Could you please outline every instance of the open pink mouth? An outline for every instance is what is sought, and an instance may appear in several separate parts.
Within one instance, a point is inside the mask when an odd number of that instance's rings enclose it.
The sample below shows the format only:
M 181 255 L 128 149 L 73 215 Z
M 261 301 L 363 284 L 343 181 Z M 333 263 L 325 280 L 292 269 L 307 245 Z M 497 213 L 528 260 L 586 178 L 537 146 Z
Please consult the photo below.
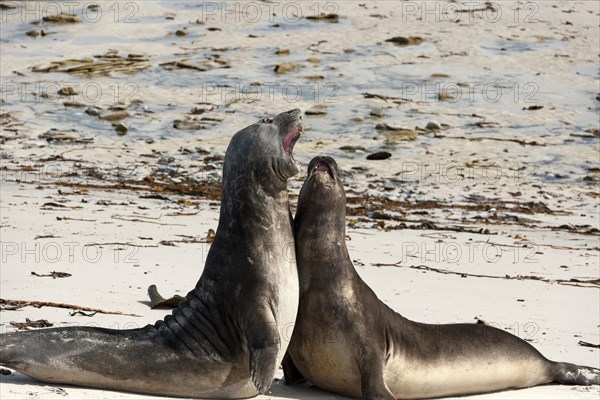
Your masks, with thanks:
M 313 173 L 325 173 L 329 174 L 332 179 L 334 177 L 333 172 L 328 164 L 324 162 L 319 162 L 315 168 L 313 169 Z
M 300 137 L 302 133 L 302 128 L 301 126 L 299 127 L 293 127 L 287 134 L 284 138 L 283 141 L 283 147 L 285 151 L 288 155 L 292 156 L 294 146 Z
M 319 163 L 315 169 L 316 171 L 321 172 L 331 172 L 330 168 L 329 167 L 326 163 L 321 163 L 323 162 Z

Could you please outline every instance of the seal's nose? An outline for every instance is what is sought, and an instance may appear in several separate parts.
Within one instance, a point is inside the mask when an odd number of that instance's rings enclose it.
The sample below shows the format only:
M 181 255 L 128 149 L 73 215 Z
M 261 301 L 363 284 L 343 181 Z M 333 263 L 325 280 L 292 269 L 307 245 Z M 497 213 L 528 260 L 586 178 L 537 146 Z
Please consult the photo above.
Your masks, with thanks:
M 294 118 L 302 119 L 302 112 L 298 109 L 294 109 L 289 111 L 287 113 L 285 113 Z

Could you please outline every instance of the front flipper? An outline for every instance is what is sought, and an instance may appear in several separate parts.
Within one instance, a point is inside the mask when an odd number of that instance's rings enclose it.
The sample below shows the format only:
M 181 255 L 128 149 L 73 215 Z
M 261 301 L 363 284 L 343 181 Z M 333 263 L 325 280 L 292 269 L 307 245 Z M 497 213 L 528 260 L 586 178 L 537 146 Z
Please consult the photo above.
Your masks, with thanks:
M 265 310 L 263 318 L 257 318 L 260 320 L 253 322 L 247 333 L 250 357 L 250 370 L 253 383 L 260 394 L 265 393 L 271 385 L 278 366 L 278 358 L 280 347 L 280 340 L 277 324 L 270 310 Z
M 302 374 L 297 368 L 289 352 L 286 353 L 282 362 L 282 366 L 284 375 L 285 383 L 287 385 L 294 385 L 306 381 L 306 378 Z
M 276 364 L 278 352 L 278 348 L 268 347 L 264 348 L 254 348 L 250 350 L 250 369 L 253 382 L 260 395 L 263 394 L 268 390 L 272 383 L 276 370 L 277 369 L 272 366 Z
M 384 367 L 384 361 L 373 351 L 372 353 L 363 355 L 360 361 L 361 385 L 363 399 L 368 400 L 396 400 L 396 398 L 391 392 L 385 383 L 383 375 Z

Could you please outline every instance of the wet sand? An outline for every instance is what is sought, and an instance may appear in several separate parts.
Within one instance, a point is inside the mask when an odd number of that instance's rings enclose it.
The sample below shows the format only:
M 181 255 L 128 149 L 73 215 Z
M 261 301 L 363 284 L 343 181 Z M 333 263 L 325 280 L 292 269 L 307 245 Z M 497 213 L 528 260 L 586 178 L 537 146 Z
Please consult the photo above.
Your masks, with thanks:
M 296 107 L 305 111 L 305 132 L 294 155 L 305 167 L 315 154 L 332 154 L 343 168 L 348 200 L 348 245 L 357 270 L 383 301 L 408 318 L 434 323 L 486 321 L 532 342 L 547 358 L 600 367 L 599 350 L 578 343 L 600 344 L 599 182 L 598 83 L 598 3 L 543 2 L 451 3 L 440 2 L 234 3 L 224 10 L 218 3 L 147 1 L 134 3 L 101 2 L 97 9 L 72 8 L 81 23 L 32 23 L 57 12 L 46 2 L 2 2 L 0 151 L 2 260 L 0 279 L 2 299 L 57 302 L 140 315 L 136 317 L 104 314 L 69 316 L 69 309 L 28 307 L 0 313 L 0 328 L 4 332 L 16 329 L 9 323 L 44 319 L 55 325 L 84 324 L 124 328 L 142 326 L 163 317 L 168 311 L 149 309 L 146 288 L 155 283 L 163 295 L 185 294 L 201 273 L 209 243 L 205 243 L 209 230 L 217 227 L 221 159 L 232 133 L 257 119 Z M 1 398 L 58 398 L 148 398 L 144 396 L 41 384 L 18 374 L 1 377 Z M 476 396 L 472 398 L 598 398 L 599 388 L 550 386 Z M 287 387 L 277 380 L 266 398 L 341 398 L 308 386 Z M 304 178 L 300 175 L 291 181 L 292 205 Z M 322 12 L 339 15 L 328 22 L 307 19 Z M 66 278 L 34 277 L 54 271 L 72 274 Z M 401 36 L 408 39 L 408 46 L 386 41 Z M 370 161 L 366 156 L 379 152 L 388 159 Z

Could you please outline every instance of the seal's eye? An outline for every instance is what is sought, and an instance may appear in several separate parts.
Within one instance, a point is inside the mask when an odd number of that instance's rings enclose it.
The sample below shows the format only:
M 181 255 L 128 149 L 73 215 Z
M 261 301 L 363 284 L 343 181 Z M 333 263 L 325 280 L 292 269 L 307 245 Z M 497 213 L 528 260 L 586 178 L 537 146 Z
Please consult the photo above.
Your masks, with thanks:
M 269 124 L 273 122 L 273 120 L 269 118 L 265 117 L 266 118 L 262 118 L 261 121 L 262 123 L 266 123 Z

